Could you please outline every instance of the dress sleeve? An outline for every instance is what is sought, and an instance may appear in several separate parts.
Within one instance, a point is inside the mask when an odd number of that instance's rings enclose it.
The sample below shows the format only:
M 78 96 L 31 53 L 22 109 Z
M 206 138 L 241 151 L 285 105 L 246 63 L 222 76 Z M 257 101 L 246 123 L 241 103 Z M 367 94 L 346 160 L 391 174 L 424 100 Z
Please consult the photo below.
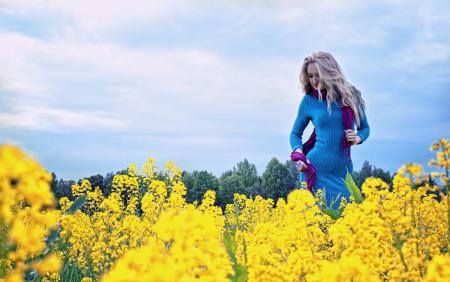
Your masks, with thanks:
M 311 119 L 310 111 L 310 107 L 308 105 L 308 100 L 309 96 L 305 95 L 302 100 L 299 106 L 298 113 L 291 132 L 290 137 L 290 143 L 292 151 L 293 151 L 298 148 L 301 148 L 303 152 L 302 137 L 304 130 L 308 124 Z
M 369 136 L 370 132 L 370 128 L 367 119 L 367 117 L 364 110 L 362 113 L 362 115 L 360 125 L 361 126 L 357 128 L 357 135 L 359 135 L 360 136 L 362 141 L 358 144 L 362 144 Z

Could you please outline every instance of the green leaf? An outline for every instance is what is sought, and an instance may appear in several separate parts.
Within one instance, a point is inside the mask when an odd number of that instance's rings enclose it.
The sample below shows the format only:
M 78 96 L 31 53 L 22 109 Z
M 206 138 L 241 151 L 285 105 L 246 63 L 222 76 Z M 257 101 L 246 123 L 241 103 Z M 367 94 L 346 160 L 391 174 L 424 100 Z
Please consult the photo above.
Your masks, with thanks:
M 326 206 L 329 208 L 335 206 L 335 202 L 336 203 L 341 200 L 341 193 L 340 193 L 334 198 L 332 198 L 330 205 L 331 206 Z
M 354 198 L 357 203 L 362 203 L 363 199 L 361 192 L 354 181 L 351 175 L 347 169 L 346 180 L 342 179 L 344 182 L 347 188 L 347 189 Z
M 406 241 L 401 239 L 400 236 L 401 235 L 395 234 L 394 237 L 394 246 L 399 250 L 401 250 L 403 245 Z
M 62 268 L 60 272 L 60 275 L 61 281 L 66 281 L 70 282 L 74 281 L 81 281 L 83 277 L 84 276 L 82 272 L 77 266 L 70 263 L 67 258 L 65 260 L 64 258 L 64 263 Z
M 340 210 L 336 210 L 331 208 L 321 208 L 322 212 L 328 215 L 333 219 L 336 220 L 341 216 L 341 212 Z
M 33 281 L 39 277 L 39 275 L 36 271 L 32 269 L 29 269 L 24 272 L 24 277 L 23 277 L 25 281 Z
M 61 232 L 60 228 L 55 228 L 57 229 L 52 229 L 49 235 L 45 238 L 45 242 L 49 245 L 53 244 L 55 241 L 59 240 L 60 230 Z
M 224 242 L 226 250 L 230 258 L 233 265 L 234 274 L 233 275 L 229 275 L 230 280 L 236 282 L 243 282 L 247 281 L 248 272 L 246 267 L 238 263 L 235 255 L 237 247 L 237 245 L 234 239 L 230 234 L 229 230 L 225 228 L 224 237 Z
M 225 230 L 224 235 L 224 243 L 228 254 L 233 261 L 233 262 L 236 260 L 235 255 L 237 247 L 236 243 L 229 233 L 229 231 L 227 230 Z
M 73 203 L 71 207 L 67 209 L 66 213 L 68 214 L 72 214 L 74 213 L 83 206 L 86 202 L 86 196 L 84 195 L 82 196 L 77 198 Z
M 242 265 L 238 264 L 237 264 L 235 268 L 236 275 L 236 279 L 235 281 L 239 282 L 243 282 L 247 281 L 248 272 L 246 267 Z

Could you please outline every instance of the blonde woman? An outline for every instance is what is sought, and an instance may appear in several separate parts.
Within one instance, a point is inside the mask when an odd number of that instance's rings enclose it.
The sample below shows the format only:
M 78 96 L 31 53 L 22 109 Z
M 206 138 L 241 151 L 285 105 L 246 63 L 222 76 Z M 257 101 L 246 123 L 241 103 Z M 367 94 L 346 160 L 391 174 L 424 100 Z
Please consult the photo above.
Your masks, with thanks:
M 324 189 L 327 205 L 338 209 L 342 196 L 349 200 L 350 195 L 343 181 L 347 172 L 352 173 L 353 166 L 350 154 L 350 146 L 363 143 L 368 137 L 370 130 L 365 112 L 365 104 L 360 92 L 347 81 L 338 63 L 329 52 L 315 52 L 305 58 L 300 73 L 300 81 L 305 94 L 301 100 L 296 120 L 290 135 L 290 143 L 292 151 L 291 159 L 295 161 L 297 169 L 300 173 L 300 179 L 307 182 L 307 188 L 314 193 L 319 189 Z M 310 121 L 314 126 L 314 130 L 308 141 L 303 144 L 302 139 L 304 130 Z M 356 123 L 357 132 L 353 129 Z M 335 200 L 332 206 L 332 200 Z

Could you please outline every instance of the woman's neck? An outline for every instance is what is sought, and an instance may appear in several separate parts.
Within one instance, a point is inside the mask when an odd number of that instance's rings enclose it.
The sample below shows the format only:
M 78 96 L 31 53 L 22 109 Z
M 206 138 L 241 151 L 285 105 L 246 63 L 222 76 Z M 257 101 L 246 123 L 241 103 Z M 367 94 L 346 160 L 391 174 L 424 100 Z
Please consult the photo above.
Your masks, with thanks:
M 311 88 L 311 91 L 310 91 L 313 96 L 317 98 L 319 97 L 319 91 L 317 89 Z M 320 91 L 322 95 L 322 98 L 325 98 L 327 93 L 326 89 L 323 89 Z

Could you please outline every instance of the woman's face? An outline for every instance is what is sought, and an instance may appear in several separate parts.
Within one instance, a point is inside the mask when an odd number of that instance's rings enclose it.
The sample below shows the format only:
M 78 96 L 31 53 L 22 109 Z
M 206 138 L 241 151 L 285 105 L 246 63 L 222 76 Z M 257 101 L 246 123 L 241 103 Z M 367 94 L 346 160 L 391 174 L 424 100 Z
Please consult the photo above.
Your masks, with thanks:
M 313 63 L 309 63 L 307 67 L 307 74 L 309 82 L 314 89 L 317 90 L 318 90 L 319 86 L 319 82 L 320 78 L 319 76 L 317 67 Z

